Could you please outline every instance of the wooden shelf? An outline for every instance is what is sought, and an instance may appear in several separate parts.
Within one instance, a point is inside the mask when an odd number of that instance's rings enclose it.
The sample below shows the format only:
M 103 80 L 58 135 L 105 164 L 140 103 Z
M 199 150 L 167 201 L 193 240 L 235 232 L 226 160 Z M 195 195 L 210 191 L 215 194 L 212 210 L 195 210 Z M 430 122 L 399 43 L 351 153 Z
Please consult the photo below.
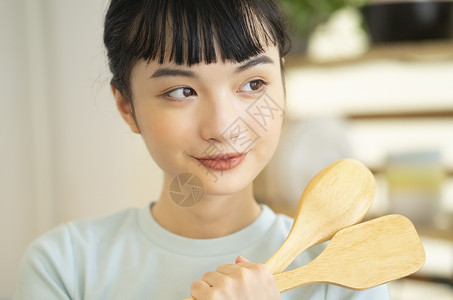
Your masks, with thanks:
M 444 110 L 420 111 L 396 112 L 380 112 L 364 113 L 350 114 L 346 117 L 350 120 L 376 120 L 383 119 L 381 120 L 388 119 L 429 119 L 447 119 L 453 122 L 453 110 Z
M 435 40 L 431 41 L 411 42 L 380 45 L 372 46 L 367 52 L 362 55 L 345 59 L 341 59 L 325 61 L 315 61 L 306 56 L 287 56 L 285 67 L 288 69 L 311 66 L 322 67 L 330 67 L 377 60 L 385 60 L 389 59 L 403 61 L 412 61 L 417 62 L 430 61 L 449 61 L 453 60 L 453 40 Z
M 371 121 L 380 120 L 384 121 L 389 120 L 405 120 L 422 119 L 424 120 L 429 119 L 444 120 L 448 121 L 453 122 L 453 110 L 449 109 L 444 110 L 420 111 L 411 111 L 389 112 L 380 112 L 358 113 L 353 113 L 346 116 L 347 119 L 353 121 Z M 381 174 L 386 172 L 385 168 L 376 168 L 371 170 L 375 174 Z M 453 169 L 445 169 L 444 172 L 448 177 L 453 177 Z

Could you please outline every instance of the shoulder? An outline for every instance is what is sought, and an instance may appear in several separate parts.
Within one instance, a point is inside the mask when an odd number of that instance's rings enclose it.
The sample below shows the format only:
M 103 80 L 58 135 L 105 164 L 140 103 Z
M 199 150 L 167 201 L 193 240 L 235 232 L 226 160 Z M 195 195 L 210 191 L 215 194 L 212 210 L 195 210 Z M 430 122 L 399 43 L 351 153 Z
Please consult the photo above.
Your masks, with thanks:
M 110 215 L 96 218 L 75 221 L 66 223 L 67 230 L 73 242 L 92 242 L 96 240 L 100 242 L 108 242 L 108 239 L 117 238 L 119 233 L 128 232 L 137 228 L 137 217 L 140 209 L 136 208 L 129 208 Z
M 82 220 L 72 221 L 60 224 L 54 228 L 35 239 L 30 245 L 29 248 L 49 248 L 45 246 L 54 245 L 52 246 L 70 244 L 72 238 L 82 235 L 88 238 L 91 236 L 101 234 L 106 234 L 116 232 L 120 228 L 136 223 L 136 216 L 139 210 L 135 208 L 131 208 L 106 216 Z
M 36 299 L 42 297 L 42 299 L 69 299 L 73 295 L 75 284 L 73 257 L 73 249 L 67 224 L 62 224 L 33 241 L 28 247 L 21 261 L 19 269 L 19 276 L 16 288 L 14 299 Z
M 28 263 L 32 265 L 37 265 L 47 261 L 60 261 L 64 256 L 72 254 L 72 248 L 70 236 L 67 224 L 62 224 L 34 240 L 28 247 L 23 258 L 23 262 Z
M 98 218 L 69 222 L 61 224 L 34 240 L 28 247 L 23 258 L 23 264 L 31 264 L 29 265 L 58 264 L 64 261 L 66 266 L 73 260 L 74 250 L 79 244 L 88 245 L 93 242 L 96 247 L 100 241 L 113 238 L 119 229 L 130 227 L 136 222 L 136 216 L 138 209 L 128 209 L 111 215 Z
M 139 209 L 128 209 L 111 215 L 92 219 L 63 223 L 34 240 L 28 247 L 21 261 L 19 272 L 19 281 L 16 292 L 18 299 L 34 298 L 30 293 L 37 290 L 43 295 L 51 295 L 46 299 L 64 299 L 76 291 L 78 256 L 83 255 L 90 255 L 91 252 L 96 251 L 104 245 L 114 241 L 122 230 L 128 230 L 137 223 L 136 218 Z

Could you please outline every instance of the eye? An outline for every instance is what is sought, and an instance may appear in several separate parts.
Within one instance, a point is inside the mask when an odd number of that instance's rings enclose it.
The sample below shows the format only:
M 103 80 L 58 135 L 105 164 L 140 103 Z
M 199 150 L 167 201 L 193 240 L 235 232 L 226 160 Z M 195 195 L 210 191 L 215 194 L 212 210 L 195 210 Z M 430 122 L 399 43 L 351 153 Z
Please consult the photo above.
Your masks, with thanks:
M 185 87 L 181 87 L 174 89 L 167 93 L 165 95 L 171 98 L 180 99 L 186 98 L 191 96 L 195 96 L 196 94 L 195 90 L 191 89 L 193 88 Z
M 257 92 L 263 89 L 266 85 L 266 83 L 262 80 L 255 80 L 251 81 L 242 86 L 239 90 L 241 92 Z

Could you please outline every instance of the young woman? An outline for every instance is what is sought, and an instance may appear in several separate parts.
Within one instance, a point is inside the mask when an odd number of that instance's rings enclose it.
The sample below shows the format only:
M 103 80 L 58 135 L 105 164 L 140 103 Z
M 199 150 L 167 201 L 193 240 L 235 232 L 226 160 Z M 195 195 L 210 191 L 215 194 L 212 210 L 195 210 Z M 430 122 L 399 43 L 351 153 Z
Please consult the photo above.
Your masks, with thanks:
M 141 135 L 150 154 L 163 171 L 164 179 L 160 198 L 143 209 L 132 209 L 95 220 L 71 222 L 62 225 L 38 239 L 30 246 L 21 265 L 20 280 L 15 299 L 180 299 L 191 296 L 199 300 L 212 299 L 388 299 L 386 286 L 360 292 L 356 292 L 325 284 L 307 285 L 280 295 L 270 272 L 263 263 L 277 250 L 289 233 L 293 221 L 282 215 L 275 215 L 266 205 L 259 205 L 253 195 L 252 182 L 270 160 L 279 140 L 285 104 L 283 61 L 288 45 L 284 17 L 276 0 L 185 1 L 181 0 L 112 0 L 106 15 L 104 39 L 113 76 L 111 87 L 120 114 L 133 132 Z M 290 268 L 306 264 L 320 253 L 322 246 L 317 246 L 300 255 Z

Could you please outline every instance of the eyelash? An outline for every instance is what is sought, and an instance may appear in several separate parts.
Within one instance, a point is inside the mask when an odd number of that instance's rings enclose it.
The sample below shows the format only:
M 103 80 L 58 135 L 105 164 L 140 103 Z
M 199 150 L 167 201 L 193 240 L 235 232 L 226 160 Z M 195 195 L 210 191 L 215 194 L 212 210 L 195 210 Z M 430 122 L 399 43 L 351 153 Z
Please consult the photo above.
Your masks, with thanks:
M 195 90 L 189 87 L 185 86 L 180 86 L 162 94 L 166 97 L 167 100 L 177 102 L 181 102 L 185 99 L 192 96 L 196 96 L 197 94 Z M 237 90 L 240 92 L 240 89 L 244 87 L 244 86 L 255 82 L 258 82 L 262 85 L 256 90 L 244 92 L 241 92 L 247 94 L 252 95 L 262 93 L 266 88 L 268 83 L 265 81 L 261 79 L 256 79 L 250 81 L 243 85 Z M 170 94 L 181 89 L 188 89 L 195 94 L 187 97 L 177 98 L 179 97 L 174 97 L 170 96 Z
M 197 94 L 195 90 L 189 87 L 185 86 L 181 86 L 176 88 L 175 88 L 163 94 L 167 100 L 176 102 L 180 102 L 184 101 L 185 98 L 187 98 L 187 97 L 177 98 L 179 97 L 174 97 L 170 96 L 170 94 L 178 90 L 183 89 L 190 89 L 195 95 Z
M 264 92 L 264 91 L 266 88 L 268 83 L 265 81 L 261 79 L 254 79 L 256 80 L 252 80 L 241 86 L 241 88 L 248 84 L 255 82 L 259 82 L 261 85 L 258 89 L 253 91 L 247 92 L 244 93 L 251 94 L 258 94 Z

